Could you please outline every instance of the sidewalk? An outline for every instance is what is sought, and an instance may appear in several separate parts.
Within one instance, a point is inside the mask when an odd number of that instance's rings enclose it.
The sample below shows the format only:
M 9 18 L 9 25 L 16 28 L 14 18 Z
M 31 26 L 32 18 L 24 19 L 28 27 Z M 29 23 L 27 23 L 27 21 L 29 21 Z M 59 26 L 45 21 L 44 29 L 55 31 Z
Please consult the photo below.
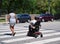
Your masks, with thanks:
M 0 22 L 0 24 L 8 24 L 8 22 Z

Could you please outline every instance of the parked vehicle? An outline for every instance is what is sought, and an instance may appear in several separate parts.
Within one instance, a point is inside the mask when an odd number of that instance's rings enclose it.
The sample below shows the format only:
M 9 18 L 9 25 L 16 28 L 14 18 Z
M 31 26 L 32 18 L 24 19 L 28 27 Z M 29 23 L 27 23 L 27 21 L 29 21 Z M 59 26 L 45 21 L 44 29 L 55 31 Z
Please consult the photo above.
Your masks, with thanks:
M 27 22 L 29 21 L 27 20 L 31 20 L 31 18 L 29 14 L 17 14 L 17 19 L 19 20 L 19 24 L 21 21 L 22 23 Z
M 41 14 L 38 16 L 40 20 L 44 22 L 45 21 L 53 21 L 54 19 L 53 15 L 51 14 Z

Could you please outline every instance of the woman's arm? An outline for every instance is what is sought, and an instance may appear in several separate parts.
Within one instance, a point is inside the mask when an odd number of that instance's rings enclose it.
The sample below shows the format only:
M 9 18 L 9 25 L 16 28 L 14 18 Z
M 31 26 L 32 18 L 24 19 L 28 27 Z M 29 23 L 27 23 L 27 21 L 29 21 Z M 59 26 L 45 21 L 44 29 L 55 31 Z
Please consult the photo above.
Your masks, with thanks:
M 19 22 L 17 18 L 15 14 L 16 23 L 20 23 Z
M 36 28 L 30 23 L 31 27 L 34 29 Z

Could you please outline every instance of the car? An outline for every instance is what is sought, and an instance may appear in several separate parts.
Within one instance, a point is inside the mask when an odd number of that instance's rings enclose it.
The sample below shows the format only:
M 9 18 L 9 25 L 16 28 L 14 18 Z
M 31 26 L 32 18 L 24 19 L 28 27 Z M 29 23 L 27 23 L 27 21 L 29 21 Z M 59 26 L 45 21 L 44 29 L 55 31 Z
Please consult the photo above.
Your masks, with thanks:
M 17 20 L 19 20 L 19 23 L 29 22 L 27 21 L 32 19 L 31 18 L 29 14 L 17 14 Z
M 53 15 L 51 14 L 40 14 L 38 17 L 40 21 L 44 22 L 45 21 L 53 21 L 54 19 Z

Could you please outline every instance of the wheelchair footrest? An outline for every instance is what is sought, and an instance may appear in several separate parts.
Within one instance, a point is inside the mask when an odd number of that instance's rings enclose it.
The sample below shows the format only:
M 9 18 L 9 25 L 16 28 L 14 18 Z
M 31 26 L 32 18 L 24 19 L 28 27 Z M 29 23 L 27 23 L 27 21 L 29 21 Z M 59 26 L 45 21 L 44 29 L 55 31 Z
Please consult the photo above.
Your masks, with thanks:
M 40 35 L 42 33 L 40 32 L 36 32 L 33 34 L 36 34 Z

